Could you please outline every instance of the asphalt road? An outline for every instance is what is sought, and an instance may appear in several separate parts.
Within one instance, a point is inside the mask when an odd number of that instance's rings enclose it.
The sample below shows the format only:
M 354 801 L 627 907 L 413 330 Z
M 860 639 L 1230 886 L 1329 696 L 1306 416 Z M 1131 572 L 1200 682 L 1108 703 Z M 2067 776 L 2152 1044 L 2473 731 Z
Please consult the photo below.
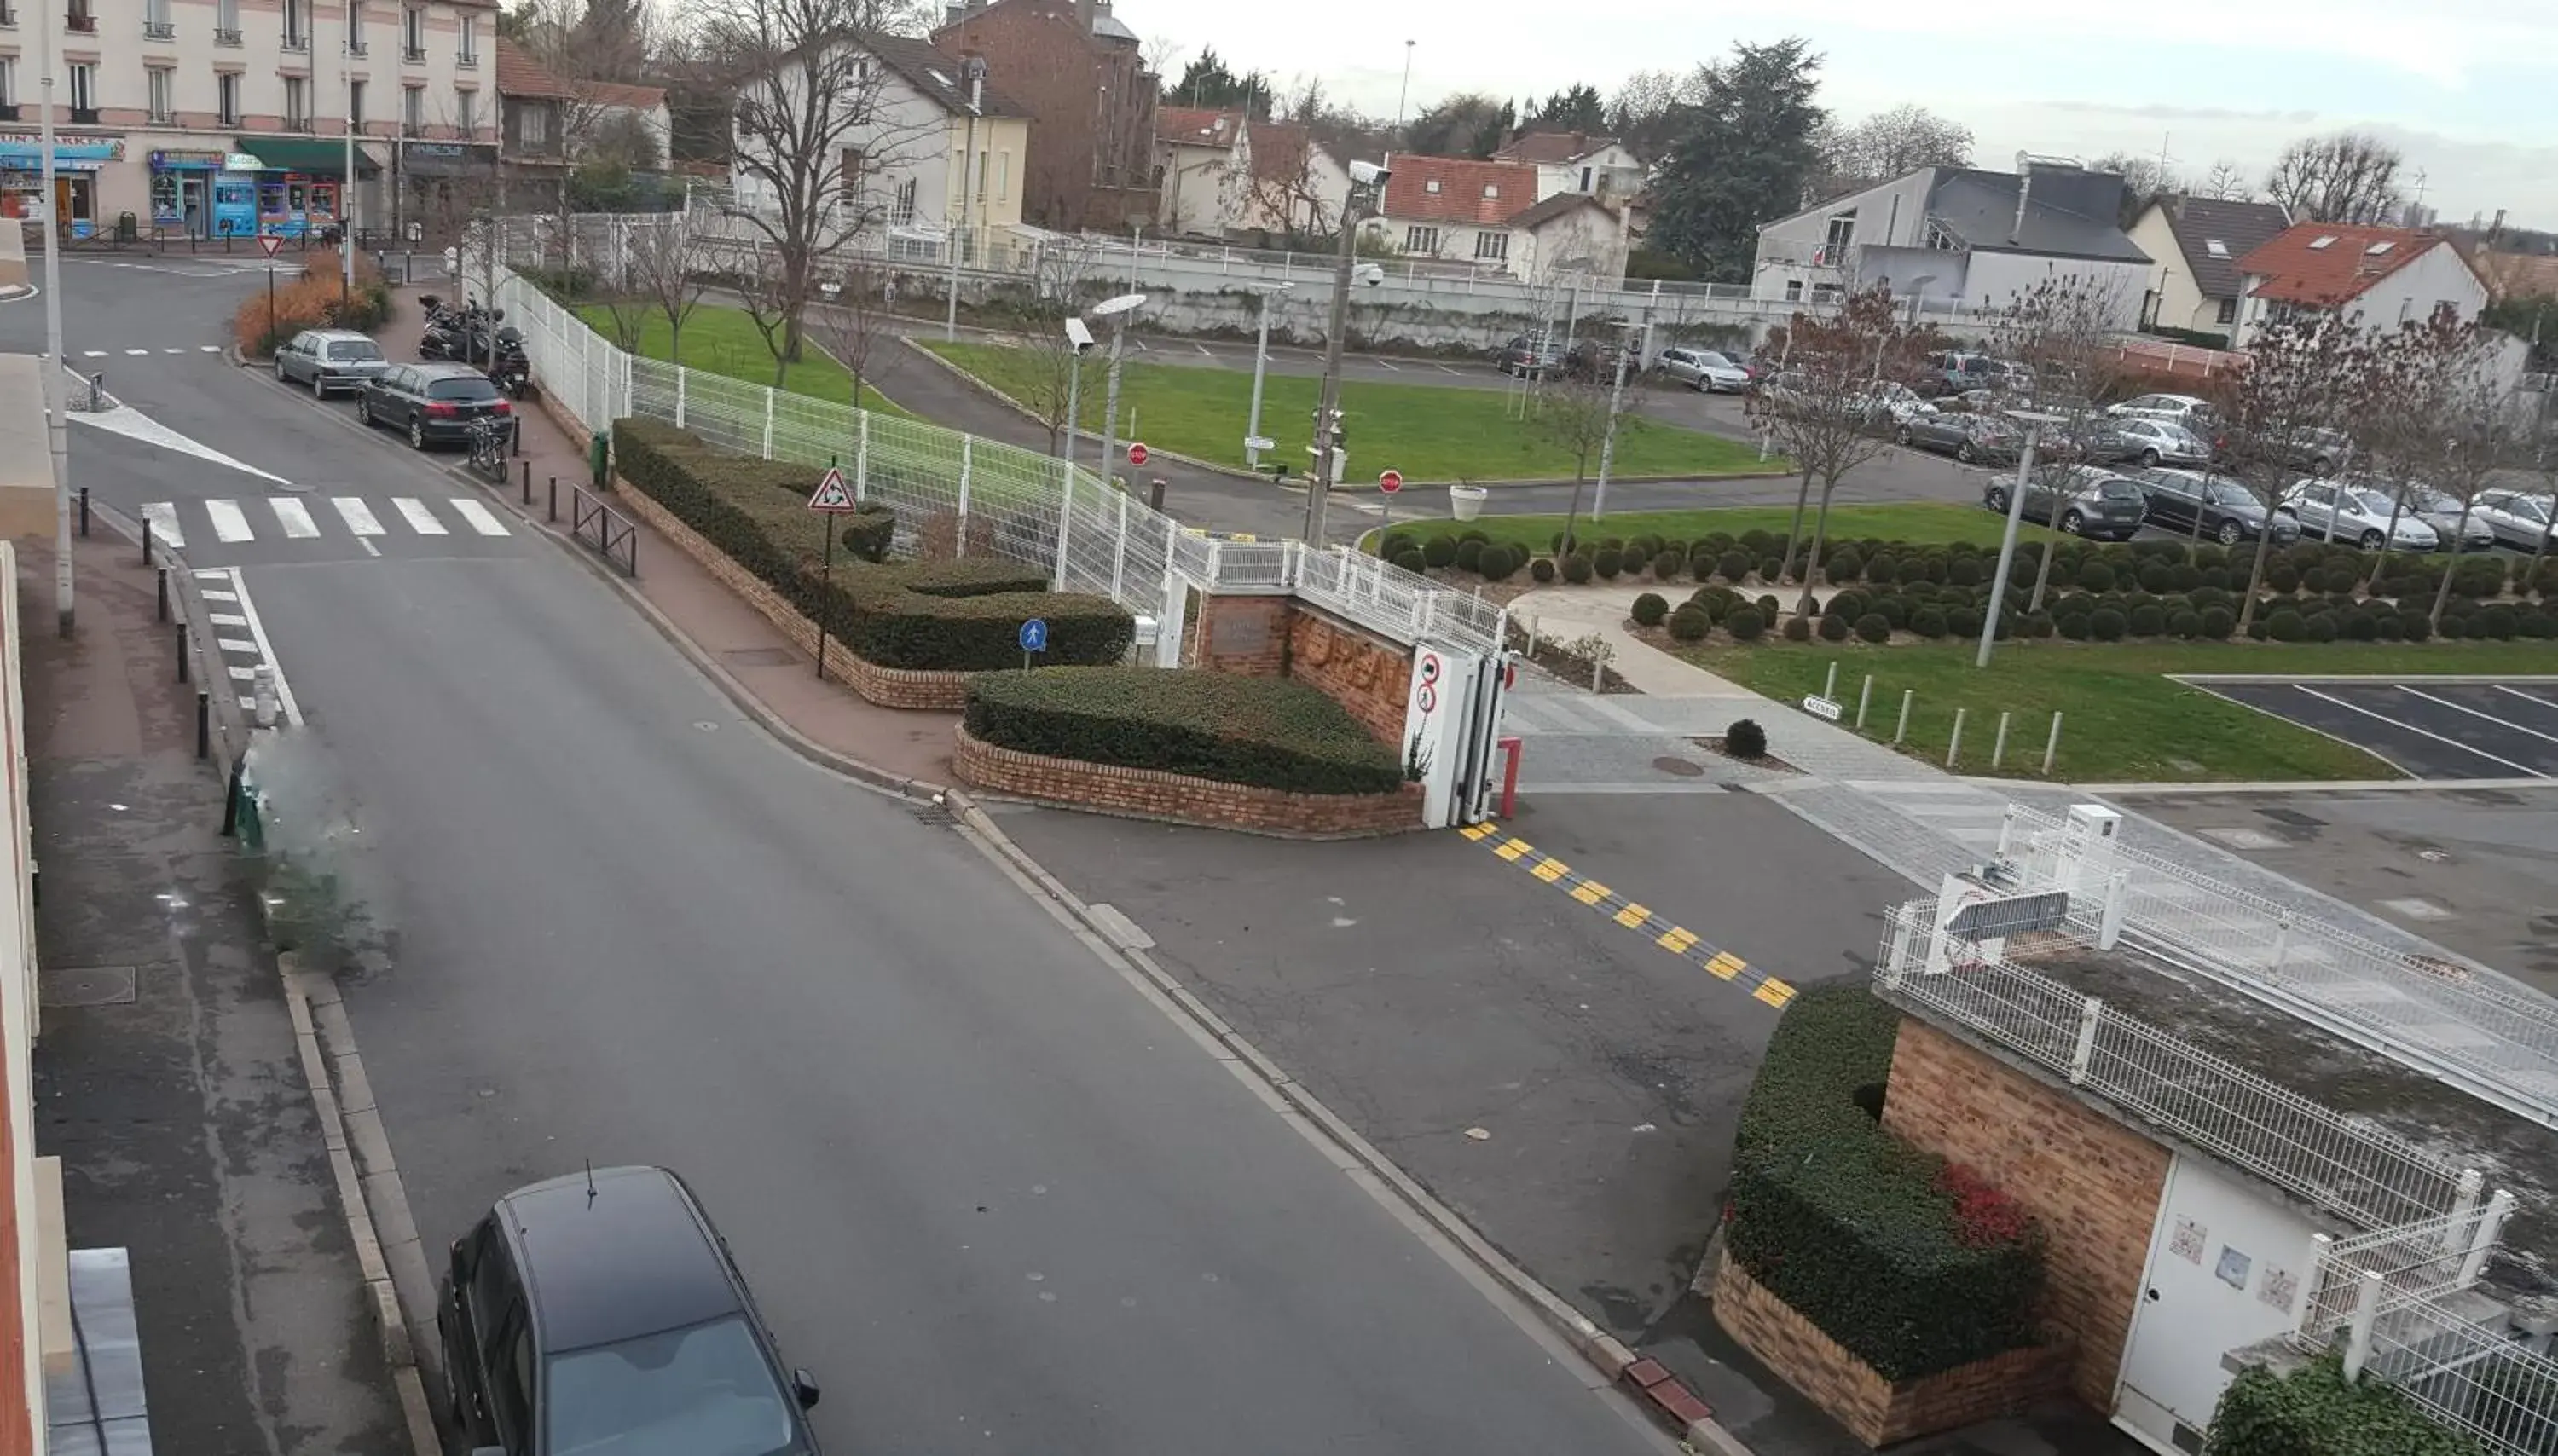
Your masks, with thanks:
M 425 1247 L 436 1251 L 507 1188 L 593 1161 L 662 1161 L 693 1179 L 733 1245 L 788 1354 L 828 1388 L 816 1421 L 836 1448 L 1067 1452 L 1635 1452 L 1665 1448 L 1619 1400 L 1518 1326 L 945 826 L 819 771 L 763 736 L 590 573 L 534 542 L 348 553 L 312 535 L 305 555 L 236 558 L 238 576 L 309 724 L 275 770 L 280 839 L 327 828 L 357 914 L 348 999 Z M 127 402 L 255 468 L 337 494 L 442 503 L 464 491 L 384 437 L 371 441 L 252 373 L 154 353 L 109 380 Z M 79 265 L 66 269 L 75 350 L 211 342 L 242 281 Z M 110 504 L 266 494 L 271 480 L 88 429 L 74 437 L 73 470 Z M 27 347 L 40 311 L 0 309 L 0 347 Z

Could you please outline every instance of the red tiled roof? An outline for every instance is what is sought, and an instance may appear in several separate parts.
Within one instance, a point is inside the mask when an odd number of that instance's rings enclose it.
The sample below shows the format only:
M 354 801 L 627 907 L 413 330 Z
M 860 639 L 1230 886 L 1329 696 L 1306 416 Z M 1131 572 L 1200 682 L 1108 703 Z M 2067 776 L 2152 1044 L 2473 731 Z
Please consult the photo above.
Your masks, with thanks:
M 1537 171 L 1532 165 L 1397 154 L 1391 158 L 1383 216 L 1394 221 L 1459 222 L 1486 225 L 1501 223 L 1537 202 Z
M 1581 132 L 1531 131 L 1516 137 L 1494 154 L 1496 160 L 1552 165 L 1559 165 L 1577 160 L 1614 144 L 1614 138 Z
M 501 96 L 582 101 L 593 105 L 648 111 L 664 104 L 664 88 L 608 81 L 572 80 L 559 76 L 517 43 L 501 37 L 497 41 L 497 79 Z
M 1264 182 L 1293 182 L 1298 179 L 1313 142 L 1308 127 L 1294 123 L 1257 122 L 1250 126 L 1251 162 L 1253 177 Z
M 1242 113 L 1206 108 L 1158 106 L 1156 113 L 1156 139 L 1166 144 L 1210 147 L 1230 147 L 1243 121 Z
M 2251 295 L 2277 302 L 2329 308 L 2355 298 L 2379 281 L 2448 240 L 2444 235 L 2401 228 L 2313 222 L 2294 224 L 2244 255 L 2237 266 L 2241 275 L 2260 278 Z

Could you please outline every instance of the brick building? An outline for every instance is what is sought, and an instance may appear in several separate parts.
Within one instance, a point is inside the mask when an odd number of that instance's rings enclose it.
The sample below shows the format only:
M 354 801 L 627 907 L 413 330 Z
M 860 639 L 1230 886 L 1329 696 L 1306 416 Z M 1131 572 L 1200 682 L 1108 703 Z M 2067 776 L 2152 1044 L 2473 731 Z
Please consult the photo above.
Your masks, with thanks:
M 1022 195 L 1024 221 L 1056 230 L 1121 230 L 1132 224 L 1156 225 L 1159 206 L 1155 138 L 1159 78 L 1145 67 L 1138 36 L 1113 16 L 1106 0 L 965 0 L 949 5 L 931 43 L 949 56 L 974 55 L 986 60 L 988 84 L 1022 104 L 1032 115 Z

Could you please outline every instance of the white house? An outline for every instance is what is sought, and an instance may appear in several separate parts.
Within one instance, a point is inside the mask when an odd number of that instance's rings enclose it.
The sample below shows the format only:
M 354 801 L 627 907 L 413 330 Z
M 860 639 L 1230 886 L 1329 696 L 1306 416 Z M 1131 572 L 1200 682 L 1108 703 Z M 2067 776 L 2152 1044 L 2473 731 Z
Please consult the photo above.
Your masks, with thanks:
M 1535 282 L 1569 271 L 1609 285 L 1623 281 L 1628 245 L 1625 206 L 1610 207 L 1594 196 L 1568 192 L 1541 199 L 1536 196 L 1540 171 L 1532 164 L 1415 156 L 1394 156 L 1380 215 L 1363 226 L 1407 257 L 1468 265 Z
M 2363 328 L 2390 329 L 2446 310 L 2463 322 L 2476 320 L 2489 300 L 2488 288 L 2453 240 L 2441 232 L 2302 221 L 2244 254 L 2238 264 L 2244 282 L 2235 344 L 2242 348 L 2273 320 L 2296 311 L 2335 311 Z
M 2016 174 L 1931 166 L 1761 225 L 1752 296 L 1772 302 L 1818 302 L 1879 284 L 1931 306 L 1989 313 L 2008 307 L 2047 279 L 2068 279 L 2117 293 L 2121 328 L 2138 323 L 2153 261 L 2117 224 L 2124 182 L 2116 175 L 2027 160 Z
M 1159 105 L 1156 112 L 1155 142 L 1159 197 L 1157 226 L 1182 235 L 1221 236 L 1227 228 L 1242 225 L 1253 178 L 1252 131 L 1244 112 Z
M 1647 174 L 1640 160 L 1615 139 L 1578 132 L 1525 131 L 1493 153 L 1493 160 L 1533 165 L 1538 171 L 1537 197 L 1540 201 L 1566 193 L 1590 196 L 1609 202 L 1622 202 L 1640 192 Z
M 2289 226 L 2288 213 L 2278 204 L 2178 196 L 2152 201 L 2129 232 L 2133 242 L 2155 261 L 2143 322 L 2145 328 L 2230 335 L 2236 326 L 2243 280 L 2238 261 Z

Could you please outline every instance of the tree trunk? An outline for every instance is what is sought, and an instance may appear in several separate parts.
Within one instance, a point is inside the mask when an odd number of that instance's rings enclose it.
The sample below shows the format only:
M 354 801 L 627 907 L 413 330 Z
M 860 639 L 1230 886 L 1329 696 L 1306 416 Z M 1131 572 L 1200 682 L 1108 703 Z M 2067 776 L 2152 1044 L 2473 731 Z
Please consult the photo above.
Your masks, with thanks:
M 2393 494 L 2393 507 L 2379 551 L 2375 554 L 2371 569 L 2364 581 L 2366 594 L 2376 589 L 2376 585 L 2385 571 L 2386 562 L 2394 543 L 2396 530 L 2405 506 L 2405 494 L 2410 482 L 2401 481 Z
M 2061 508 L 2061 493 L 2055 489 L 2051 513 L 2046 523 L 2049 533 L 2044 541 L 2036 580 L 2027 608 L 2028 612 L 2040 610 L 2046 596 L 2056 552 Z
M 2464 497 L 2462 510 L 2455 528 L 2449 557 L 2429 614 L 2429 622 L 2437 631 L 2453 584 L 2475 492 L 2474 487 L 2470 495 Z
M 1796 549 L 1800 542 L 1802 523 L 1815 470 L 1807 464 L 1802 471 L 1784 552 L 1780 567 L 1780 578 L 1784 570 L 1790 570 Z
M 2236 635 L 2244 637 L 2253 622 L 2273 536 L 2271 501 L 2268 500 L 2265 521 L 2259 533 L 2259 539 L 2241 608 L 2235 627 Z
M 1804 571 L 1802 575 L 1802 591 L 1796 614 L 1808 617 L 1814 615 L 1813 579 L 1818 570 L 1825 542 L 1826 517 L 1836 485 L 1836 478 L 1825 478 L 1820 495 Z
M 1576 539 L 1576 528 L 1586 469 L 1581 463 L 1577 462 L 1573 493 L 1568 507 L 1566 523 L 1562 536 L 1563 546 L 1563 555 L 1567 557 L 1577 550 L 1579 545 Z M 1562 569 L 1559 559 L 1555 568 L 1559 577 Z

